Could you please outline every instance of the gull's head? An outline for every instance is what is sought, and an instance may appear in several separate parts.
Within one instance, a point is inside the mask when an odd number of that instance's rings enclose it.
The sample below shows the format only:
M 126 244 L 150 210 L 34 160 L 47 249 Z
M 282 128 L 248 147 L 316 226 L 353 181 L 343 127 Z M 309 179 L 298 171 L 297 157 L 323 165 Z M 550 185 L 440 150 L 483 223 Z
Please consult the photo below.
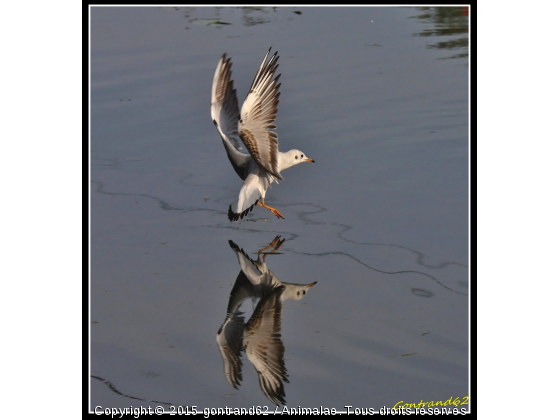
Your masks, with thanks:
M 282 301 L 290 299 L 299 300 L 303 299 L 308 292 L 309 289 L 314 286 L 318 282 L 314 282 L 309 284 L 301 284 L 283 283 L 285 289 L 282 294 Z
M 309 158 L 301 151 L 294 149 L 295 150 L 290 150 L 288 153 L 292 160 L 292 166 L 303 162 L 315 162 L 314 160 Z

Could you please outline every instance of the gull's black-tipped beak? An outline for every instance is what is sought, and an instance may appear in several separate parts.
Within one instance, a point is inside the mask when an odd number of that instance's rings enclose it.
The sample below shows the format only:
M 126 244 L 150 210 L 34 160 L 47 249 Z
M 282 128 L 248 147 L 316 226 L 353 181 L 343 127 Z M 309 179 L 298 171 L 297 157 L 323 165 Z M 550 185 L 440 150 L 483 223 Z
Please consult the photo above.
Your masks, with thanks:
M 309 158 L 304 161 L 306 161 L 315 163 L 316 162 L 312 159 L 309 159 Z

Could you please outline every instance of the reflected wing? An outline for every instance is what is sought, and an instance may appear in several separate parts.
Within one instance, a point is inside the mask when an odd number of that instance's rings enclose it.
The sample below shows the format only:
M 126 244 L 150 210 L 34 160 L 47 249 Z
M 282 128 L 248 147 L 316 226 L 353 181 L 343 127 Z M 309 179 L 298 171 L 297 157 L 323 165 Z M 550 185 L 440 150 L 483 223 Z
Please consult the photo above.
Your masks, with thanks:
M 280 175 L 278 169 L 278 138 L 276 133 L 270 130 L 277 128 L 274 124 L 277 113 L 280 94 L 278 90 L 280 86 L 278 82 L 280 75 L 273 79 L 276 70 L 278 57 L 276 52 L 267 63 L 266 61 L 270 52 L 270 48 L 261 64 L 242 107 L 238 128 L 239 135 L 253 159 L 264 169 L 279 179 L 283 179 Z
M 233 82 L 231 79 L 231 58 L 226 58 L 226 54 L 223 54 L 216 69 L 212 84 L 211 99 L 211 115 L 214 122 L 224 141 L 228 141 L 235 149 L 240 149 L 241 145 L 237 139 L 238 131 L 237 131 L 239 112 L 238 103 L 236 95 L 236 91 L 233 87 Z
M 281 321 L 281 310 L 282 306 L 280 297 L 285 287 L 281 286 L 271 289 L 267 296 L 261 299 L 245 328 L 244 338 L 246 354 L 258 373 L 260 387 L 266 397 L 276 405 L 285 404 L 285 393 L 282 381 L 288 382 L 284 358 L 285 349 L 282 342 L 280 333 Z
M 242 270 L 240 270 L 233 287 L 230 293 L 230 297 L 228 303 L 227 312 L 228 314 L 237 312 L 239 308 L 243 303 L 247 299 L 253 297 L 252 289 L 252 285 L 248 278 Z
M 243 335 L 244 325 L 244 319 L 241 312 L 236 312 L 228 315 L 219 330 L 216 338 L 223 361 L 224 367 L 224 374 L 227 380 L 236 390 L 239 385 L 242 378 L 241 370 L 242 366 L 241 355 Z

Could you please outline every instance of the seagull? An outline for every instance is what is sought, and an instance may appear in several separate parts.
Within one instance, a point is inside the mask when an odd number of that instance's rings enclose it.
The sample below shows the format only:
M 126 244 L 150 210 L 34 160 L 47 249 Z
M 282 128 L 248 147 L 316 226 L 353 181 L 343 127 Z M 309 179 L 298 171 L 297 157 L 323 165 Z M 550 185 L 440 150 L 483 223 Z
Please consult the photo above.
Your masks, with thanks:
M 285 152 L 278 151 L 278 135 L 274 132 L 280 94 L 278 82 L 280 75 L 274 77 L 279 57 L 277 51 L 267 62 L 271 49 L 270 47 L 257 72 L 240 112 L 231 74 L 232 61 L 224 53 L 219 62 L 213 78 L 211 97 L 211 115 L 214 123 L 219 132 L 226 150 L 228 158 L 238 176 L 244 181 L 238 197 L 229 207 L 228 214 L 229 221 L 238 221 L 252 211 L 255 204 L 271 211 L 276 217 L 284 219 L 283 215 L 276 209 L 265 204 L 265 197 L 267 189 L 274 181 L 283 180 L 280 172 L 302 162 L 316 162 L 300 151 L 295 149 Z M 239 137 L 249 153 L 242 152 Z
M 301 300 L 317 282 L 306 284 L 283 283 L 266 266 L 266 256 L 278 250 L 284 241 L 278 235 L 269 246 L 259 251 L 257 260 L 251 259 L 247 253 L 231 240 L 229 242 L 231 249 L 235 252 L 241 269 L 230 294 L 226 318 L 219 330 L 216 338 L 224 365 L 224 374 L 230 385 L 237 389 L 242 379 L 242 366 L 241 353 L 244 351 L 257 372 L 260 387 L 266 397 L 276 405 L 286 405 L 283 382 L 288 383 L 288 375 L 284 360 L 285 349 L 280 334 L 281 326 L 282 304 L 287 299 Z M 249 298 L 259 301 L 248 322 L 245 323 L 243 314 L 240 310 L 242 303 Z M 261 255 L 267 248 L 275 247 L 272 251 L 264 255 L 261 262 Z

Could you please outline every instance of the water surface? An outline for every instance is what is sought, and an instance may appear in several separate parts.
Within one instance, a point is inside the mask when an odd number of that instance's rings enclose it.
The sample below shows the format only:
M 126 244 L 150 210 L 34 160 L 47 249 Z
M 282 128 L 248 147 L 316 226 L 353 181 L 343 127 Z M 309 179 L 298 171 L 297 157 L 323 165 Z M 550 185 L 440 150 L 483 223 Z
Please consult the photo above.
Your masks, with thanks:
M 380 407 L 424 401 L 468 400 L 468 260 L 468 15 L 464 8 L 335 7 L 269 8 L 92 7 L 91 14 L 91 407 L 179 406 L 216 407 L 275 407 L 259 385 L 259 369 L 241 352 L 242 378 L 236 390 L 227 380 L 217 336 L 227 314 L 230 294 L 242 270 L 230 240 L 253 259 L 278 236 L 285 240 L 279 250 L 267 256 L 266 263 L 282 283 L 302 284 L 317 283 L 304 298 L 283 300 L 279 336 L 284 350 L 282 359 L 289 382 L 282 380 L 287 407 Z M 293 167 L 282 174 L 286 180 L 268 190 L 266 203 L 279 209 L 287 220 L 279 220 L 260 206 L 241 222 L 228 222 L 226 211 L 241 187 L 210 117 L 210 86 L 217 63 L 224 51 L 233 59 L 233 77 L 239 100 L 244 99 L 257 68 L 270 45 L 280 55 L 281 93 L 277 127 L 281 151 L 298 147 L 317 162 Z M 259 297 L 243 302 L 244 323 L 259 309 Z

